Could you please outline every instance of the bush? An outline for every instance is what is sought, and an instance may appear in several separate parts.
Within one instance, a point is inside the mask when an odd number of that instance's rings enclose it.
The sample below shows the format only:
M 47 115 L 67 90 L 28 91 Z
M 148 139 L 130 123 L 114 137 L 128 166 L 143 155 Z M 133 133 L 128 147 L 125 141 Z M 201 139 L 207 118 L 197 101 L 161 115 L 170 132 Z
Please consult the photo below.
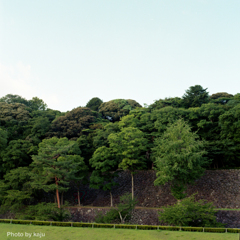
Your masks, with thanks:
M 166 226 L 159 226 L 159 230 L 163 230 L 174 231 L 179 231 L 180 229 L 180 227 Z
M 98 223 L 125 223 L 125 221 L 129 220 L 131 217 L 132 212 L 136 205 L 137 202 L 134 198 L 132 201 L 132 197 L 131 194 L 124 194 L 124 195 L 120 197 L 120 203 L 118 204 L 116 209 L 112 209 L 109 211 L 104 215 L 102 212 L 98 213 L 95 219 L 95 222 Z
M 114 228 L 118 228 L 129 229 L 136 229 L 136 225 L 130 225 L 122 224 L 118 224 L 114 226 L 116 227 Z
M 63 227 L 70 226 L 71 228 L 72 223 L 70 222 L 52 222 L 52 226 L 65 226 Z
M 114 225 L 112 224 L 94 224 L 94 228 L 114 228 Z
M 116 209 L 112 209 L 105 214 L 105 215 L 101 212 L 98 213 L 95 219 L 95 222 L 98 223 L 113 223 L 120 222 L 120 219 L 118 211 Z
M 139 225 L 138 224 L 137 229 L 146 230 L 157 230 L 158 228 L 158 226 L 146 225 Z
M 32 224 L 35 225 L 47 225 L 48 226 L 52 224 L 48 221 L 33 221 Z
M 203 228 L 201 227 L 182 227 L 181 230 L 184 231 L 190 231 L 199 232 L 203 232 Z
M 81 223 L 75 222 L 71 225 L 74 227 L 92 227 L 92 223 Z
M 228 227 L 227 232 L 232 233 L 240 233 L 240 229 L 229 228 Z
M 60 221 L 68 220 L 71 216 L 70 211 L 62 207 L 59 209 L 55 203 L 47 203 L 43 202 L 36 205 L 29 206 L 24 209 L 16 214 L 16 218 L 19 219 L 37 220 L 41 220 L 45 221 L 47 220 Z
M 204 228 L 204 232 L 212 232 L 221 233 L 225 233 L 226 231 L 226 229 L 224 228 Z
M 180 226 L 203 227 L 224 227 L 224 225 L 216 221 L 216 217 L 215 214 L 217 213 L 214 209 L 214 207 L 212 203 L 205 203 L 204 199 L 197 202 L 194 198 L 195 194 L 191 196 L 182 200 L 181 202 L 176 204 L 172 206 L 164 207 L 163 208 L 164 211 L 159 213 L 159 218 L 160 222 L 168 223 L 170 225 Z

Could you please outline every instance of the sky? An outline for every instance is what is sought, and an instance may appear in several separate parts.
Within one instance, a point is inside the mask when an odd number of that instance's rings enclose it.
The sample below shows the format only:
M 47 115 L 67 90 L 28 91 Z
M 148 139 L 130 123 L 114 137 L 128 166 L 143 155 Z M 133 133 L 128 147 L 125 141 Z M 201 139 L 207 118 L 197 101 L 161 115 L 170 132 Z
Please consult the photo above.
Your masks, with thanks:
M 44 100 L 49 108 L 64 112 L 80 106 L 85 106 L 91 98 L 98 97 L 105 102 L 115 99 L 133 99 L 142 104 L 151 104 L 156 100 L 168 97 L 182 97 L 189 86 L 200 85 L 208 91 L 210 95 L 217 92 L 240 93 L 240 0 L 234 0 L 97 0 L 43 0 L 39 1 L 27 0 L 0 0 L 0 97 L 10 94 L 16 94 L 28 99 L 36 96 Z

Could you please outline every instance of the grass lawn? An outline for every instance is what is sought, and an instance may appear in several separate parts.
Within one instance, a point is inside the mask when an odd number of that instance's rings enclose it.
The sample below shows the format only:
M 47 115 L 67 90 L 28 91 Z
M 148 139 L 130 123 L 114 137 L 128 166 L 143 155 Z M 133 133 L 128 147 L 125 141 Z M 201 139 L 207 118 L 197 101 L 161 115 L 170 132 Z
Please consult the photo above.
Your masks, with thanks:
M 56 240 L 73 240 L 77 239 L 90 240 L 112 240 L 110 239 L 119 240 L 172 240 L 235 240 L 239 240 L 239 234 L 233 233 L 209 233 L 187 232 L 180 232 L 149 230 L 141 230 L 119 229 L 106 229 L 100 228 L 96 229 L 92 228 L 62 227 L 48 226 L 24 225 L 0 223 L 0 240 L 23 239 L 33 239 Z M 17 233 L 22 233 L 23 237 L 6 236 L 8 232 Z M 42 233 L 46 236 L 38 237 L 33 235 L 33 233 Z M 32 233 L 32 237 L 25 237 L 25 233 Z

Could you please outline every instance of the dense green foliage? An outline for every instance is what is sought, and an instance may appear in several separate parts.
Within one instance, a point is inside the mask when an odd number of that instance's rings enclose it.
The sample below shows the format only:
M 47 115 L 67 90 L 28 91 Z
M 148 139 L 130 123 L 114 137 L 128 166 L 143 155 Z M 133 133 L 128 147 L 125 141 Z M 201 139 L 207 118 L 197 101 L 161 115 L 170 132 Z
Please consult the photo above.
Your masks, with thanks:
M 112 199 L 111 190 L 115 185 L 114 178 L 119 171 L 130 171 L 132 176 L 132 200 L 134 196 L 134 174 L 137 169 L 158 169 L 156 184 L 164 184 L 170 180 L 173 194 L 178 200 L 183 198 L 186 184 L 191 183 L 202 175 L 205 169 L 218 168 L 240 168 L 240 146 L 240 93 L 234 95 L 224 92 L 213 93 L 210 97 L 206 89 L 199 85 L 195 85 L 186 90 L 182 98 L 176 97 L 156 100 L 152 105 L 143 107 L 133 99 L 117 99 L 105 102 L 96 97 L 89 100 L 85 107 L 77 107 L 66 113 L 47 108 L 47 104 L 43 100 L 36 97 L 29 100 L 17 95 L 9 94 L 0 98 L 0 200 L 1 208 L 16 208 L 41 202 L 44 192 L 58 191 L 62 193 L 68 189 L 70 181 L 75 184 L 79 196 L 81 184 L 90 171 L 89 183 L 92 188 L 100 188 L 110 193 L 110 199 Z
M 207 161 L 205 157 L 202 156 L 207 153 L 203 149 L 203 142 L 197 140 L 198 137 L 196 133 L 192 133 L 190 128 L 181 118 L 174 123 L 169 125 L 164 133 L 161 138 L 156 139 L 155 144 L 154 153 L 156 165 L 157 173 L 157 178 L 154 183 L 156 185 L 163 185 L 168 182 L 171 182 L 171 191 L 173 195 L 176 199 L 183 199 L 186 195 L 184 192 L 187 184 L 192 183 L 203 175 L 204 171 L 203 165 L 206 165 Z
M 132 199 L 131 194 L 124 194 L 124 195 L 120 197 L 120 202 L 117 206 L 117 207 L 112 209 L 105 214 L 105 215 L 102 213 L 101 212 L 96 216 L 95 221 L 97 223 L 124 223 L 131 218 L 132 212 L 134 209 L 137 203 L 136 199 Z
M 95 97 L 90 100 L 89 101 L 86 105 L 87 108 L 89 108 L 94 111 L 98 111 L 98 110 L 100 106 L 103 102 L 102 100 L 96 97 Z
M 216 214 L 216 212 L 212 203 L 207 203 L 203 200 L 195 201 L 194 196 L 195 194 L 191 196 L 172 206 L 164 207 L 163 208 L 163 212 L 159 212 L 159 221 L 162 223 L 167 223 L 170 225 L 181 226 L 204 227 L 223 227 L 223 224 L 217 222 L 215 214 Z
M 19 219 L 36 220 L 47 221 L 51 220 L 56 221 L 67 221 L 70 217 L 71 216 L 70 212 L 66 208 L 62 207 L 59 209 L 56 204 L 52 203 L 47 203 L 43 202 L 36 205 L 34 205 L 28 206 L 17 213 L 17 218 Z

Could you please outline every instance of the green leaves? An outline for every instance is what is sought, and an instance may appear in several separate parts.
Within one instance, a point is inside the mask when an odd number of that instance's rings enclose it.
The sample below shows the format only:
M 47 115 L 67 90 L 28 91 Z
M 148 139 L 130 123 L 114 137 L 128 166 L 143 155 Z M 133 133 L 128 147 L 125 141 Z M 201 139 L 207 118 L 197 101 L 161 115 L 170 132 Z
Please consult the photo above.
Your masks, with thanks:
M 73 151 L 73 146 L 76 145 L 76 142 L 70 141 L 66 138 L 59 139 L 55 137 L 43 140 L 39 145 L 38 155 L 32 156 L 34 162 L 30 165 L 34 168 L 31 174 L 32 183 L 31 184 L 33 188 L 42 189 L 46 192 L 56 190 L 64 191 L 68 189 L 67 185 L 68 185 L 70 180 L 81 180 L 83 177 L 83 173 L 86 174 L 87 168 L 84 163 L 82 158 L 78 155 L 70 155 L 69 152 Z
M 203 165 L 206 164 L 206 159 L 202 156 L 207 153 L 203 149 L 204 143 L 196 139 L 198 138 L 197 133 L 192 133 L 190 128 L 181 118 L 173 124 L 170 124 L 167 129 L 164 133 L 162 137 L 157 139 L 155 143 L 154 153 L 157 172 L 157 178 L 154 183 L 156 185 L 162 185 L 170 181 L 172 182 L 172 186 L 171 190 L 174 197 L 178 199 L 184 198 L 184 194 L 179 194 L 185 189 L 182 187 L 188 183 L 192 183 L 201 176 L 204 172 Z
M 116 183 L 113 178 L 117 175 L 116 169 L 117 171 L 118 166 L 118 162 L 116 158 L 111 149 L 104 146 L 99 148 L 94 152 L 93 156 L 90 160 L 91 167 L 94 169 L 91 175 L 90 180 L 90 187 L 95 188 L 97 189 L 102 188 L 104 191 L 109 190 L 111 191 L 112 187 L 116 185 Z
M 108 119 L 113 122 L 118 121 L 119 121 L 121 117 L 126 116 L 130 111 L 131 110 L 138 107 L 141 107 L 141 105 L 134 100 L 128 99 L 129 100 L 121 99 L 116 99 L 114 100 L 110 100 L 112 101 L 102 103 L 99 108 L 99 113 L 101 113 L 103 117 Z
M 217 222 L 215 214 L 216 214 L 216 212 L 212 203 L 208 203 L 204 200 L 195 201 L 195 194 L 185 199 L 184 199 L 180 202 L 172 206 L 164 207 L 163 208 L 164 212 L 159 212 L 159 221 L 163 223 L 166 223 L 170 225 L 180 226 L 203 227 L 223 227 L 223 224 Z
M 209 100 L 209 96 L 207 91 L 206 93 L 207 88 L 205 89 L 203 89 L 203 87 L 199 85 L 194 85 L 196 86 L 191 86 L 186 92 L 183 96 L 182 98 L 183 104 L 186 108 L 195 107 L 199 107 L 203 104 L 208 102 Z
M 146 146 L 148 142 L 146 138 L 144 137 L 144 133 L 138 129 L 132 127 L 122 128 L 121 132 L 114 134 L 109 135 L 108 139 L 111 148 L 121 159 L 119 166 L 121 168 L 125 170 L 129 170 L 132 172 L 135 170 L 140 169 L 144 169 L 146 166 L 146 159 L 143 153 L 147 149 Z

